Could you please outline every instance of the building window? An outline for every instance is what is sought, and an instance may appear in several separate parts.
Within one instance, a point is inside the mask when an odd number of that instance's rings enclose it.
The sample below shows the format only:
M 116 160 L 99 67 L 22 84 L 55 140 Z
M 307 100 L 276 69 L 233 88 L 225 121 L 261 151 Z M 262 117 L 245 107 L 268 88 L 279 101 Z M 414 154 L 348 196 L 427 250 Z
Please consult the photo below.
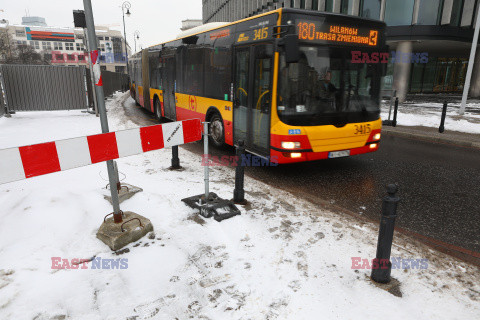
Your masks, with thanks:
M 385 21 L 388 26 L 412 25 L 412 20 L 414 5 L 415 0 L 405 0 L 401 1 L 395 0 L 386 0 L 385 17 Z
M 453 26 L 459 26 L 461 21 L 463 6 L 463 0 L 454 0 L 453 3 L 451 17 L 450 24 Z
M 103 42 L 100 46 L 100 50 L 101 52 L 105 52 L 105 45 Z
M 351 14 L 352 12 L 353 0 L 342 0 L 341 3 L 341 13 L 344 14 Z
M 76 43 L 76 51 L 84 51 L 84 45 L 81 43 Z
M 123 66 L 115 66 L 115 72 L 120 73 L 124 73 L 125 71 L 125 67 Z
M 106 66 L 100 66 L 101 71 L 106 71 Z
M 328 12 L 333 12 L 333 7 L 334 1 L 332 0 L 326 0 L 325 3 L 325 11 Z
M 43 41 L 42 44 L 42 49 L 45 50 L 51 50 L 52 46 L 51 48 L 51 43 L 47 41 Z
M 64 58 L 64 55 L 62 54 L 56 54 L 55 56 L 57 61 L 58 60 L 62 60 L 63 62 Z
M 105 37 L 105 40 L 108 41 L 109 39 L 109 37 Z
M 63 50 L 63 44 L 60 42 L 54 42 L 54 50 Z
M 362 17 L 374 19 L 380 20 L 381 3 L 381 0 L 362 0 L 360 6 L 360 16 Z
M 83 55 L 78 55 L 78 61 L 85 61 L 85 56 Z
M 43 56 L 45 61 L 51 61 L 52 59 L 52 55 L 50 54 L 44 54 Z
M 22 40 L 18 40 L 17 43 L 19 45 L 27 45 L 27 41 L 23 40 L 22 42 Z
M 104 62 L 106 58 L 105 55 L 100 55 L 99 58 L 99 60 Z
M 40 48 L 40 46 L 39 41 L 30 41 L 30 46 L 35 49 L 39 50 Z
M 305 0 L 300 0 L 300 7 L 301 9 L 305 9 Z
M 81 40 L 83 40 L 84 37 L 82 36 L 84 35 L 78 34 L 74 36 L 76 37 L 74 38 Z
M 314 10 L 318 10 L 318 0 L 312 0 L 312 8 L 310 9 Z
M 422 25 L 439 25 L 441 22 L 443 6 L 443 0 L 422 0 L 420 3 L 417 24 Z
M 98 41 L 103 40 L 105 39 L 102 37 L 97 37 Z
M 24 37 L 26 36 L 25 31 L 24 29 L 16 29 L 15 35 L 17 36 L 15 37 Z
M 71 51 L 75 50 L 74 49 L 73 43 L 65 43 L 65 50 Z

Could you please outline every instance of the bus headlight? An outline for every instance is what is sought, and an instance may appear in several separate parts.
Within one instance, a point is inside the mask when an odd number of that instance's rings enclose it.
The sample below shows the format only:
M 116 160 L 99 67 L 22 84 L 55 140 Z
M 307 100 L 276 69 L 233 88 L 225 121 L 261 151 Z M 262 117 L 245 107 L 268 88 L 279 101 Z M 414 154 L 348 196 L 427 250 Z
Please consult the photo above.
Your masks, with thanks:
M 373 140 L 376 141 L 377 141 L 381 139 L 381 133 L 378 133 L 374 135 Z
M 377 148 L 378 145 L 375 143 L 369 145 L 370 149 L 373 149 Z
M 285 149 L 300 149 L 301 145 L 300 142 L 291 142 L 283 141 L 281 144 L 282 148 Z

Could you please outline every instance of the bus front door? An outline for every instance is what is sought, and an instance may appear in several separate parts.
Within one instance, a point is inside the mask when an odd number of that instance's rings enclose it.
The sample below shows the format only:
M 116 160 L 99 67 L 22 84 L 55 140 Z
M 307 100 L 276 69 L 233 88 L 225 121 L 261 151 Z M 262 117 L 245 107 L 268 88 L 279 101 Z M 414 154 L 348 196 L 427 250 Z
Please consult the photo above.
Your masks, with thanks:
M 163 94 L 164 100 L 164 107 L 165 117 L 171 120 L 176 120 L 176 107 L 175 86 L 175 82 L 176 78 L 175 73 L 176 68 L 175 61 L 175 57 L 168 57 L 164 58 L 165 61 L 164 68 L 162 68 L 162 75 L 164 90 Z
M 269 156 L 270 114 L 272 68 L 272 64 L 273 45 L 269 44 L 260 44 L 252 46 L 236 48 L 235 53 L 234 105 L 233 115 L 234 129 L 234 141 L 236 145 L 240 140 L 244 140 L 247 149 L 252 152 L 262 156 Z

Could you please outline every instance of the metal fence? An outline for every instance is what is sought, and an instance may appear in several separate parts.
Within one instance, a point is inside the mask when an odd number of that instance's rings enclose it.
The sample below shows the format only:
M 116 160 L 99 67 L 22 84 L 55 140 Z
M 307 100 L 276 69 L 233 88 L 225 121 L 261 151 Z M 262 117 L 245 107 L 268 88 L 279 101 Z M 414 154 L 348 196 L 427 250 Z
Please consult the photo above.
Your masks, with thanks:
M 87 106 L 86 74 L 85 67 L 81 66 L 70 67 L 68 66 L 48 66 L 26 65 L 0 65 L 0 72 L 5 88 L 5 96 L 3 97 L 6 102 L 8 112 L 13 111 L 67 110 L 80 109 L 85 109 Z
M 124 92 L 129 90 L 129 85 L 128 74 L 106 71 L 102 71 L 102 77 L 104 93 L 105 97 L 109 96 L 118 91 Z
M 6 107 L 3 96 L 4 96 L 1 75 L 0 76 L 0 117 L 4 116 L 5 114 L 5 107 Z

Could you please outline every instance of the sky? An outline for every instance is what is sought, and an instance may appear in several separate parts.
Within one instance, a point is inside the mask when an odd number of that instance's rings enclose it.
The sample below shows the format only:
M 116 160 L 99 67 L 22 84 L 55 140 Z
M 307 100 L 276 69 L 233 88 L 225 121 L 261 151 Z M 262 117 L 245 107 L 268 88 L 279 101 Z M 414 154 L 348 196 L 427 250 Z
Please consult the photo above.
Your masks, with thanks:
M 137 51 L 141 44 L 143 48 L 173 39 L 180 33 L 181 21 L 187 19 L 202 19 L 202 0 L 128 0 L 131 4 L 130 17 L 125 16 L 127 40 L 130 46 L 134 48 L 133 33 L 138 30 L 141 38 L 137 41 Z M 84 9 L 82 0 L 13 0 L 13 1 L 0 1 L 0 19 L 6 19 L 11 24 L 20 24 L 22 18 L 27 12 L 29 16 L 43 16 L 49 26 L 66 27 L 73 27 L 73 10 Z M 117 25 L 111 28 L 123 31 L 122 12 L 121 7 L 124 0 L 91 0 L 93 9 L 95 25 Z

